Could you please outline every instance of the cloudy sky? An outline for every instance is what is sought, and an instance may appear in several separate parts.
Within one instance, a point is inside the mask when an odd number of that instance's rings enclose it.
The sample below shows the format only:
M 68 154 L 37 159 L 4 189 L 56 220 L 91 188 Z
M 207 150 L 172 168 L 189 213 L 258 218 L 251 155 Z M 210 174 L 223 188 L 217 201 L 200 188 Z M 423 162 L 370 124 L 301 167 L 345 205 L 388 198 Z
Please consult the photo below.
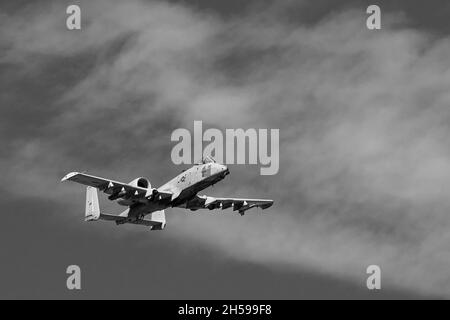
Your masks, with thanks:
M 450 23 L 450 4 L 445 1 L 377 1 L 382 10 L 382 30 L 373 31 L 366 29 L 366 9 L 371 1 L 284 1 L 282 5 L 269 1 L 166 1 L 8 1 L 0 2 L 0 150 L 2 221 L 0 228 L 0 298 L 256 298 L 450 298 L 450 152 L 449 147 L 450 121 Z M 87 223 L 83 222 L 85 190 L 79 185 L 59 183 L 62 176 L 71 171 L 84 171 L 122 181 L 145 175 L 157 187 L 187 167 L 172 164 L 170 134 L 177 128 L 193 129 L 193 120 L 202 120 L 206 128 L 280 128 L 280 172 L 274 176 L 259 176 L 259 166 L 232 165 L 228 179 L 206 191 L 208 195 L 271 198 L 277 203 L 263 214 L 254 211 L 243 217 L 227 212 L 212 215 L 209 211 L 192 214 L 176 209 L 167 211 L 168 227 L 162 232 L 151 232 L 139 226 L 117 226 L 107 223 Z M 377 263 L 382 269 L 382 290 L 374 293 L 366 289 L 366 266 Z M 73 292 L 66 290 L 66 266 L 78 264 L 82 271 L 82 291 Z M 82 31 L 66 30 L 66 7 L 71 4 L 81 5 Z M 101 205 L 110 212 L 122 210 L 101 198 Z

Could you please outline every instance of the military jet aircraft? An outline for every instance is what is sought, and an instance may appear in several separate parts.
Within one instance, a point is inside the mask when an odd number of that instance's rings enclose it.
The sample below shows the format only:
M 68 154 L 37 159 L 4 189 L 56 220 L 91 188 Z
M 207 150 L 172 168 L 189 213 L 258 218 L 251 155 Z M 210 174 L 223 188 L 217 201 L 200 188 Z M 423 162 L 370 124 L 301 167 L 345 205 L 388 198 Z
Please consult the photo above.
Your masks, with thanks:
M 165 209 L 172 207 L 184 208 L 193 211 L 200 209 L 225 209 L 230 208 L 242 215 L 248 210 L 255 207 L 265 209 L 273 206 L 273 200 L 255 199 L 221 198 L 196 195 L 202 190 L 224 179 L 230 172 L 226 166 L 218 163 L 211 157 L 207 157 L 200 163 L 183 172 L 159 188 L 153 188 L 148 179 L 141 177 L 134 180 L 129 183 L 125 183 L 77 172 L 68 173 L 61 181 L 73 181 L 87 186 L 85 218 L 86 221 L 95 221 L 99 220 L 115 221 L 117 225 L 128 223 L 148 226 L 152 230 L 162 230 L 166 227 Z M 97 189 L 109 195 L 108 199 L 128 208 L 119 215 L 114 215 L 100 212 Z

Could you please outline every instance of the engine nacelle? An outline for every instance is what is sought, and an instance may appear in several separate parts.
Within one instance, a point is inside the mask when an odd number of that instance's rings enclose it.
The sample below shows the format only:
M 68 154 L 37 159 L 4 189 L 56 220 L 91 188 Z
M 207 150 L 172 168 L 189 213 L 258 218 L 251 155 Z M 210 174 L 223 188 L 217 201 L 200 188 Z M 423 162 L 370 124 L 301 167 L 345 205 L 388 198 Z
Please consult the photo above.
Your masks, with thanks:
M 138 178 L 130 182 L 129 185 L 136 187 L 144 188 L 147 189 L 151 189 L 151 185 L 150 181 L 147 178 L 141 177 Z

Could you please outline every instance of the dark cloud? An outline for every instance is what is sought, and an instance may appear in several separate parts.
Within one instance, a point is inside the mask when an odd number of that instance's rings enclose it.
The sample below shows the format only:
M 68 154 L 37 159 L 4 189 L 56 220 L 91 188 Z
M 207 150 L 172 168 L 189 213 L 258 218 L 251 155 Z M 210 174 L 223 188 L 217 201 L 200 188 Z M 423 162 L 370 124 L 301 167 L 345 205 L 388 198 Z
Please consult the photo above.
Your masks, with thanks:
M 131 232 L 115 226 L 102 224 L 84 224 L 79 216 L 66 216 L 66 204 L 34 198 L 15 197 L 3 190 L 1 200 L 5 208 L 17 208 L 5 217 L 0 227 L 0 240 L 9 244 L 2 247 L 1 299 L 29 298 L 38 299 L 54 298 L 59 299 L 131 299 L 290 299 L 313 298 L 416 298 L 421 297 L 398 291 L 390 291 L 382 294 L 369 292 L 359 286 L 325 275 L 320 275 L 300 270 L 277 271 L 254 263 L 243 263 L 221 256 L 213 256 L 210 251 L 190 243 L 182 244 L 173 240 L 170 229 L 165 233 L 151 233 L 152 242 L 141 241 L 149 237 L 149 233 L 143 230 Z M 82 269 L 82 292 L 68 291 L 65 286 L 67 276 L 65 270 L 70 264 L 78 264 Z M 83 201 L 83 196 L 74 194 L 75 200 Z M 13 238 L 15 243 L 9 243 Z

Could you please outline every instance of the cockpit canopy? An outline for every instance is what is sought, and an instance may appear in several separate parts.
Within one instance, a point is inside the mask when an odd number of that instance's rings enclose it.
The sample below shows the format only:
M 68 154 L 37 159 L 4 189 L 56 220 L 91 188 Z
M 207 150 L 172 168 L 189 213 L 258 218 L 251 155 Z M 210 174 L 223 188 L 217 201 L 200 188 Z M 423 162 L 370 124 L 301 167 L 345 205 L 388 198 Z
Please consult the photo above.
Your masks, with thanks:
M 208 157 L 203 158 L 200 164 L 199 162 L 198 165 L 210 163 L 216 163 L 216 161 L 210 156 L 206 156 Z

